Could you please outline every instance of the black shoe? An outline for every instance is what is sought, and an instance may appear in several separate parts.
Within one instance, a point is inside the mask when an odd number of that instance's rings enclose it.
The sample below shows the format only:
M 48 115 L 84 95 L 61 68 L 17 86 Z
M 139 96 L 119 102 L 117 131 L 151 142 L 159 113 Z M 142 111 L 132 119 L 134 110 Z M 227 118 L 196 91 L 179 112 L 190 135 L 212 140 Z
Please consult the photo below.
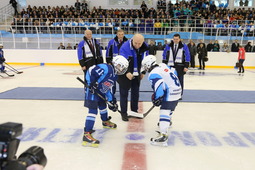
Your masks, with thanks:
M 182 100 L 182 98 L 178 99 L 181 100 Z
M 125 121 L 129 121 L 128 117 L 126 116 L 122 116 L 122 120 Z
M 243 73 L 244 73 L 244 71 L 240 72 Z
M 236 72 L 239 73 L 241 73 L 241 71 Z

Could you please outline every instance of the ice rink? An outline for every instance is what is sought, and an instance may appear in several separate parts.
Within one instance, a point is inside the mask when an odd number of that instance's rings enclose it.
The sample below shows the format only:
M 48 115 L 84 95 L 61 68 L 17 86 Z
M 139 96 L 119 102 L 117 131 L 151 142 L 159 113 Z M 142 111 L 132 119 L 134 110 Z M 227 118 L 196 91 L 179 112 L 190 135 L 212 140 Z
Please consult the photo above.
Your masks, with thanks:
M 43 147 L 48 160 L 45 170 L 162 170 L 255 170 L 255 101 L 250 103 L 242 102 L 244 98 L 240 95 L 240 102 L 185 102 L 185 92 L 183 100 L 179 103 L 173 116 L 173 124 L 170 129 L 168 147 L 159 147 L 150 145 L 150 138 L 156 136 L 157 124 L 159 116 L 159 108 L 154 108 L 145 119 L 132 119 L 128 122 L 123 122 L 119 113 L 109 112 L 113 122 L 118 125 L 117 130 L 106 130 L 102 128 L 99 114 L 96 120 L 94 137 L 101 141 L 99 148 L 84 147 L 81 145 L 84 125 L 87 109 L 83 107 L 83 100 L 77 100 L 4 99 L 0 99 L 1 106 L 0 113 L 0 123 L 10 122 L 22 123 L 24 128 L 17 156 L 30 147 L 35 145 Z M 82 76 L 79 66 L 28 66 L 12 65 L 16 68 L 25 72 L 9 78 L 0 78 L 0 94 L 19 87 L 27 87 L 26 91 L 29 95 L 29 87 L 82 88 L 82 84 L 75 79 Z M 209 68 L 204 71 L 196 70 L 190 70 L 185 77 L 185 89 L 192 90 L 211 90 L 236 91 L 255 91 L 255 70 L 248 70 L 243 74 L 237 74 L 237 69 L 215 69 Z M 140 102 L 140 111 L 145 112 L 152 106 L 152 102 Z M 211 97 L 204 93 L 206 99 Z

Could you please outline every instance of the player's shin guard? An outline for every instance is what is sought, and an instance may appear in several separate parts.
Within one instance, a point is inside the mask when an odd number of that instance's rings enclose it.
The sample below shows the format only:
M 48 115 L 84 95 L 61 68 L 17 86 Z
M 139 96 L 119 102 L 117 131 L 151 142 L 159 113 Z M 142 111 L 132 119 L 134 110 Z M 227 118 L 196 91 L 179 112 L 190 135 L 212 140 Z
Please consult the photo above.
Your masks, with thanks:
M 92 110 L 93 109 L 89 109 L 89 112 L 86 118 L 85 125 L 85 131 L 87 132 L 93 130 L 94 125 L 96 117 L 96 113 L 94 113 L 94 109 Z
M 100 113 L 101 119 L 102 121 L 106 121 L 108 118 L 108 113 L 106 107 L 102 108 L 98 108 L 100 109 Z
M 171 114 L 172 114 L 171 110 L 160 110 L 160 119 L 159 124 L 160 132 L 163 133 L 167 134 L 168 132 L 168 128 L 170 127 L 171 123 Z

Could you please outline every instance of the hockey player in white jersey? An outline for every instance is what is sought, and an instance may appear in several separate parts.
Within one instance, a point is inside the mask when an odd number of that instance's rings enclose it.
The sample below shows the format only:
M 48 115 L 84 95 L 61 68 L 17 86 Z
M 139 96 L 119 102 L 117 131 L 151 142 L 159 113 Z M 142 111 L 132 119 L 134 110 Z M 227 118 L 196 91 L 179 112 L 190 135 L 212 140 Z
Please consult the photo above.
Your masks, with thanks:
M 160 134 L 156 137 L 151 139 L 151 144 L 153 145 L 164 146 L 168 146 L 167 141 L 168 143 L 168 128 L 170 127 L 171 119 L 174 110 L 177 105 L 179 100 L 181 97 L 182 90 L 181 85 L 178 78 L 176 74 L 177 74 L 174 68 L 170 68 L 170 67 L 163 63 L 159 64 L 156 63 L 156 57 L 152 55 L 148 55 L 143 59 L 142 64 L 142 70 L 148 72 L 149 72 L 149 74 L 148 78 L 150 82 L 153 89 L 152 101 L 155 106 L 160 106 L 160 108 L 159 127 L 160 131 L 156 131 Z

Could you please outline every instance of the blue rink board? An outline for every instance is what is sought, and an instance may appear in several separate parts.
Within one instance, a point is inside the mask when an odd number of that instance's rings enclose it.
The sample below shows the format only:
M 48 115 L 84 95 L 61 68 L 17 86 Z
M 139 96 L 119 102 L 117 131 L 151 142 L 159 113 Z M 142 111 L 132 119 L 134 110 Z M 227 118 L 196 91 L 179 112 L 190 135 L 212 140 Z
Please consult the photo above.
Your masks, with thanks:
M 0 99 L 8 99 L 41 100 L 84 100 L 84 92 L 83 88 L 66 88 L 44 87 L 19 87 L 0 93 Z M 185 90 L 184 93 L 182 102 L 190 102 L 213 103 L 255 103 L 255 91 L 237 91 L 227 90 L 229 91 L 223 90 Z M 152 92 L 150 91 L 140 91 L 140 101 L 150 101 Z M 119 101 L 119 92 L 116 92 L 116 97 Z

